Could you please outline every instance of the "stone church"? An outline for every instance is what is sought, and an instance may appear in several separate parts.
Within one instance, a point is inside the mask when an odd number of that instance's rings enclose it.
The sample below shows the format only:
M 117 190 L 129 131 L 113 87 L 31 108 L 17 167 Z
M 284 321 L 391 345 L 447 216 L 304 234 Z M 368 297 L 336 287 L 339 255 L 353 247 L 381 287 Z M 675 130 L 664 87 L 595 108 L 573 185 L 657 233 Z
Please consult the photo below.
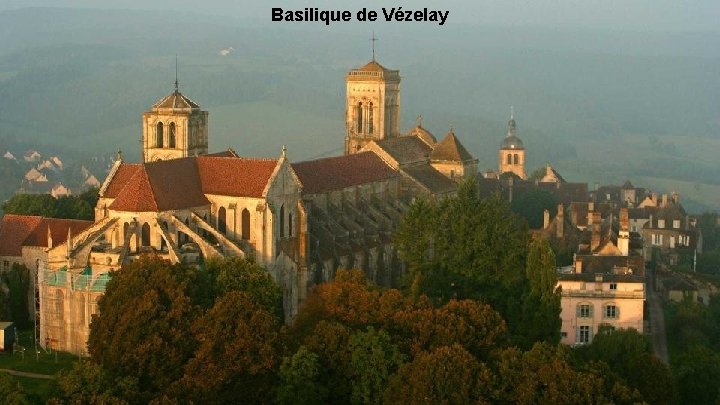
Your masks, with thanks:
M 212 257 L 233 256 L 252 258 L 268 270 L 284 291 L 286 321 L 291 321 L 312 286 L 332 279 L 337 268 L 359 268 L 379 284 L 392 285 L 401 275 L 403 270 L 391 237 L 412 200 L 419 196 L 437 199 L 455 193 L 457 181 L 477 174 L 478 161 L 466 150 L 452 129 L 439 141 L 419 123 L 405 134 L 400 132 L 400 71 L 387 69 L 374 60 L 347 73 L 345 155 L 309 161 L 289 162 L 284 146 L 278 156 L 265 158 L 241 157 L 231 149 L 217 153 L 208 153 L 208 112 L 178 90 L 177 86 L 142 115 L 142 163 L 129 163 L 119 154 L 100 190 L 94 221 L 81 228 L 69 228 L 63 238 L 47 245 L 33 270 L 37 273 L 41 345 L 84 355 L 91 316 L 112 272 L 146 254 L 156 255 L 169 261 L 198 265 Z

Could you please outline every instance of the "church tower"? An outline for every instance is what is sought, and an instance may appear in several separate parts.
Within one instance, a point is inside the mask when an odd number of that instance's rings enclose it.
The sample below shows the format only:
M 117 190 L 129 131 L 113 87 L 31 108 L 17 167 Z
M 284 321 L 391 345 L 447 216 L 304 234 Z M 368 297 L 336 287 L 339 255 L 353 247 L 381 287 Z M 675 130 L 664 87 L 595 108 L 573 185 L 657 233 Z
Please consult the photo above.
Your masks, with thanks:
M 514 119 L 514 114 L 511 110 L 510 120 L 508 122 L 507 134 L 501 145 L 499 152 L 499 175 L 507 172 L 511 172 L 515 174 L 523 180 L 527 178 L 525 170 L 525 151 L 522 140 L 517 135 L 516 123 Z
M 200 106 L 179 92 L 176 79 L 174 91 L 154 104 L 150 111 L 143 113 L 142 122 L 142 128 L 143 162 L 150 162 L 199 155 L 208 153 L 208 112 L 201 110 Z
M 400 119 L 400 78 L 399 71 L 387 69 L 378 63 L 373 56 L 372 61 L 362 67 L 350 71 L 346 77 L 346 129 L 345 154 L 352 154 L 357 152 L 369 142 L 375 140 L 380 140 L 400 135 L 399 125 Z

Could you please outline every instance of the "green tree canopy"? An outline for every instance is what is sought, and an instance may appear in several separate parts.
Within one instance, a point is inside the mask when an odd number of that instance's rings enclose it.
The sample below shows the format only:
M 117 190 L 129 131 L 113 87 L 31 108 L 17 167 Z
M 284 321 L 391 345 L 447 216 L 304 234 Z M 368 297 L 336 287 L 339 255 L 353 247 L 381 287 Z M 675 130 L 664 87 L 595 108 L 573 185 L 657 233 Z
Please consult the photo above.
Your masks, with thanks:
M 98 189 L 92 188 L 79 195 L 55 198 L 48 194 L 16 194 L 2 205 L 2 209 L 5 213 L 23 215 L 35 215 L 54 218 L 93 220 L 95 216 L 94 210 L 98 200 Z
M 560 330 L 562 322 L 560 317 L 561 309 L 561 295 L 557 285 L 557 274 L 555 256 L 552 249 L 546 239 L 538 238 L 531 243 L 527 259 L 526 274 L 529 281 L 529 293 L 524 297 L 523 310 L 525 321 L 522 326 L 523 330 L 522 339 L 523 346 L 529 348 L 535 341 L 546 341 L 552 344 L 558 344 L 560 339 Z
M 484 300 L 501 313 L 511 326 L 520 322 L 519 302 L 526 285 L 524 267 L 528 238 L 527 228 L 519 218 L 512 213 L 506 203 L 498 195 L 483 199 L 479 198 L 476 181 L 470 180 L 460 184 L 456 196 L 443 199 L 437 203 L 420 200 L 412 204 L 399 227 L 395 239 L 401 258 L 409 264 L 405 285 L 406 289 L 429 295 L 433 302 L 442 304 L 452 298 Z

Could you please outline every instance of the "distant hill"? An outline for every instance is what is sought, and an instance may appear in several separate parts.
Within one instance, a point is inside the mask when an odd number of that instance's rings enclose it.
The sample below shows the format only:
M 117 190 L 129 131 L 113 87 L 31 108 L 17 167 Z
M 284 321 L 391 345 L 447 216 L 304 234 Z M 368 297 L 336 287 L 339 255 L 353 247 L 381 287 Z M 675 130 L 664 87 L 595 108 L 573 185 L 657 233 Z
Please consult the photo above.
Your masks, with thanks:
M 411 128 L 418 113 L 424 116 L 423 124 L 441 138 L 452 124 L 468 149 L 479 158 L 481 168 L 495 168 L 510 104 L 515 106 L 520 135 L 528 149 L 529 170 L 551 161 L 568 180 L 621 184 L 627 178 L 641 178 L 662 193 L 666 187 L 682 187 L 684 202 L 694 209 L 720 209 L 720 195 L 707 192 L 720 186 L 720 167 L 715 156 L 720 138 L 720 116 L 717 109 L 720 79 L 720 33 L 630 33 L 474 27 L 456 24 L 441 31 L 392 27 L 381 33 L 377 57 L 385 66 L 402 70 L 402 127 Z M 285 143 L 296 160 L 337 153 L 343 145 L 344 74 L 369 60 L 369 39 L 361 26 L 326 33 L 187 13 L 37 8 L 0 12 L 0 139 L 13 143 L 49 145 L 71 154 L 110 153 L 121 147 L 129 159 L 138 159 L 141 113 L 172 89 L 175 54 L 179 57 L 181 91 L 210 111 L 211 149 L 223 149 L 230 145 L 242 153 L 272 155 Z M 233 46 L 233 52 L 222 57 L 220 50 Z

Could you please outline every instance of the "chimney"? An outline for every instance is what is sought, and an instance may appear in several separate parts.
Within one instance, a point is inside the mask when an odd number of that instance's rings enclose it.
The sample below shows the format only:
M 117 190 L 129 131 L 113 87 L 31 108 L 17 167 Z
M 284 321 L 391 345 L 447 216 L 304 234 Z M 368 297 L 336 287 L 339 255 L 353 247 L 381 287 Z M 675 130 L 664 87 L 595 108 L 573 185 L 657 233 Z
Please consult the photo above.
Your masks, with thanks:
M 562 203 L 559 203 L 557 208 L 556 225 L 556 237 L 561 240 L 564 236 L 564 207 Z
M 48 249 L 54 248 L 53 247 L 53 243 L 51 231 L 49 226 L 48 224 L 47 231 L 47 245 Z
M 662 198 L 661 207 L 663 208 L 667 207 L 668 197 L 668 195 L 664 193 L 663 195 L 662 193 Z
M 594 202 L 590 201 L 589 203 L 588 201 L 588 211 L 590 212 L 594 211 Z
M 653 192 L 652 195 L 652 200 L 656 207 L 658 206 L 658 196 L 657 192 Z
M 675 192 L 672 192 L 671 197 L 672 201 L 675 205 L 679 205 L 680 201 L 680 198 L 679 193 Z
M 575 273 L 577 274 L 581 274 L 582 272 L 582 261 L 576 258 L 575 256 L 574 266 L 575 264 Z
M 628 222 L 629 224 L 628 212 L 627 208 L 622 208 L 620 211 L 620 228 L 618 238 L 618 248 L 623 256 L 628 256 L 629 252 L 629 229 Z
M 550 214 L 548 210 L 546 209 L 545 208 L 543 215 L 543 229 L 547 229 L 549 227 L 550 221 Z
M 591 243 L 590 248 L 591 252 L 595 251 L 599 247 L 600 243 L 601 223 L 601 214 L 598 212 L 593 212 L 592 214 Z

